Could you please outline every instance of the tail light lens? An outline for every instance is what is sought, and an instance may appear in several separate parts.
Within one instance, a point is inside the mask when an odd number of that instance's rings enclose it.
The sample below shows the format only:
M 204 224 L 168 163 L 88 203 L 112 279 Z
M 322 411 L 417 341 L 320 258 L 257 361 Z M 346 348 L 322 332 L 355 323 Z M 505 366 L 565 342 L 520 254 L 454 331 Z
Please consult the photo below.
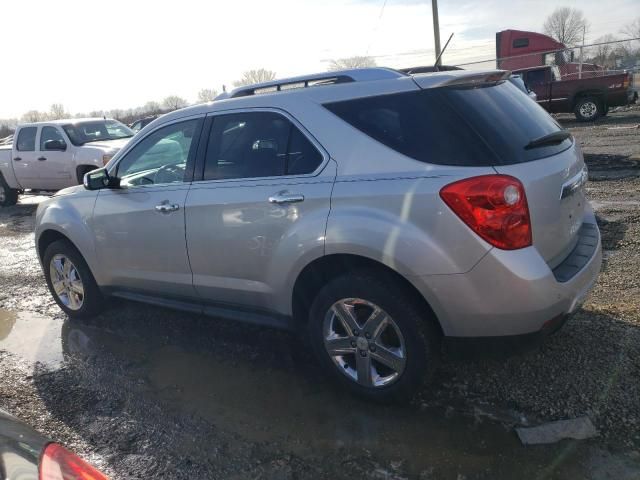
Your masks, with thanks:
M 630 84 L 631 79 L 631 75 L 629 74 L 628 74 L 623 81 L 623 88 L 628 88 Z
M 40 466 L 40 480 L 108 480 L 105 475 L 77 456 L 60 445 L 51 442 L 45 449 L 42 455 Z
M 440 195 L 444 202 L 478 235 L 493 246 L 506 250 L 514 250 L 530 246 L 532 242 L 532 235 L 530 217 L 524 188 L 520 181 L 513 177 L 505 175 L 487 175 L 462 180 L 448 185 L 441 189 Z

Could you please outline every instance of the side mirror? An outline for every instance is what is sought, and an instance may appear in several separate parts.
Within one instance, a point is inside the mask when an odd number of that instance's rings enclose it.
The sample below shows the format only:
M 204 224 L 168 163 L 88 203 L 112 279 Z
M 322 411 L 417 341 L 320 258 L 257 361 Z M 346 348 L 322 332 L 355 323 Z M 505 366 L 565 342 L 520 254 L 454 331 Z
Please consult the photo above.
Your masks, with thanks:
M 106 188 L 119 188 L 121 180 L 115 177 L 110 177 L 106 169 L 104 168 L 100 168 L 86 173 L 83 179 L 83 184 L 86 190 L 98 190 Z
M 44 144 L 44 149 L 48 151 L 65 151 L 66 149 L 66 144 L 64 141 L 60 140 L 47 140 Z

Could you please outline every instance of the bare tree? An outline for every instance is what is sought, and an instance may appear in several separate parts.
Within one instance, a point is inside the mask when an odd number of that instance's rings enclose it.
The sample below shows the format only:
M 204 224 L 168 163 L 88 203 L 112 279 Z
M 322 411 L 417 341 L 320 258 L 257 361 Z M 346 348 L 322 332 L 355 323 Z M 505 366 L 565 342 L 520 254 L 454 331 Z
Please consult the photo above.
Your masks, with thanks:
M 43 121 L 45 119 L 46 115 L 36 110 L 31 110 L 27 112 L 22 116 L 22 121 L 28 123 Z
M 198 104 L 211 102 L 212 101 L 218 96 L 218 92 L 214 89 L 210 89 L 204 88 L 205 89 L 201 89 L 198 93 L 198 98 L 197 102 Z
M 622 32 L 626 37 L 631 38 L 640 38 L 640 16 L 633 21 L 623 27 Z
M 51 104 L 49 116 L 51 120 L 56 120 L 64 118 L 68 116 L 69 116 L 65 111 L 65 109 L 63 105 L 58 103 Z
M 572 46 L 581 43 L 584 29 L 588 27 L 588 23 L 582 11 L 574 8 L 565 7 L 555 8 L 552 14 L 548 16 L 544 23 L 543 28 L 544 33 L 567 46 Z
M 156 115 L 163 112 L 160 103 L 153 101 L 149 101 L 142 107 L 141 108 L 141 114 L 146 115 Z
M 615 36 L 608 34 L 603 36 L 596 39 L 593 43 L 602 43 L 593 47 L 592 46 L 591 55 L 594 63 L 599 65 L 611 67 L 610 63 L 611 57 L 614 52 L 615 48 L 614 44 L 604 42 L 612 42 L 616 40 Z
M 186 107 L 189 103 L 185 99 L 176 95 L 172 95 L 165 98 L 162 103 L 163 107 L 171 111 Z
M 256 69 L 245 71 L 242 76 L 239 80 L 233 82 L 234 86 L 238 87 L 248 85 L 270 81 L 276 79 L 276 72 L 262 68 L 260 69 Z
M 374 58 L 369 56 L 355 56 L 351 57 L 331 60 L 329 64 L 328 70 L 332 71 L 348 69 L 361 68 L 375 67 L 376 63 Z

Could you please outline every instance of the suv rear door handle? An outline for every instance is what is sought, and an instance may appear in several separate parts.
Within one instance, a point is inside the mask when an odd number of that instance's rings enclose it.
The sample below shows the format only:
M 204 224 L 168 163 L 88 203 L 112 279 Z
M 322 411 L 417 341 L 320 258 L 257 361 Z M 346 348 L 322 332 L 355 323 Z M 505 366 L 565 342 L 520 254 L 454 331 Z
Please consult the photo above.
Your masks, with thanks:
M 275 204 L 279 204 L 296 203 L 304 201 L 304 195 L 300 194 L 292 194 L 281 192 L 280 193 L 273 195 L 268 198 L 269 202 Z
M 43 161 L 47 160 L 46 157 L 39 157 L 38 159 L 39 161 Z
M 169 204 L 167 201 L 155 206 L 155 210 L 161 213 L 168 213 L 173 212 L 179 210 L 180 206 L 177 204 Z

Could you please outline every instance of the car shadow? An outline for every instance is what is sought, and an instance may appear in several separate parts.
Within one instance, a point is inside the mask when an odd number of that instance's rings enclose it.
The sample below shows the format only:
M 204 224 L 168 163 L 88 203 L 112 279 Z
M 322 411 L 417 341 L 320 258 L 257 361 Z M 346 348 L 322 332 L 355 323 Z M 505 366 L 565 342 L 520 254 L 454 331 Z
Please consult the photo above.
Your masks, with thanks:
M 229 459 L 242 458 L 251 467 L 280 455 L 294 455 L 312 462 L 321 459 L 322 473 L 345 478 L 345 462 L 379 462 L 401 462 L 403 472 L 414 476 L 431 467 L 444 476 L 480 465 L 506 472 L 492 478 L 508 478 L 513 469 L 533 475 L 541 463 L 552 463 L 557 453 L 553 448 L 525 452 L 507 427 L 521 422 L 524 410 L 545 417 L 521 399 L 505 397 L 491 403 L 485 388 L 501 379 L 515 391 L 556 389 L 577 366 L 574 357 L 560 354 L 567 346 L 582 360 L 578 372 L 595 371 L 596 380 L 612 376 L 588 354 L 598 349 L 599 337 L 580 334 L 583 313 L 536 351 L 498 362 L 484 360 L 459 362 L 446 360 L 435 384 L 425 388 L 411 405 L 381 405 L 364 402 L 334 386 L 319 370 L 300 338 L 290 333 L 122 302 L 90 323 L 67 320 L 61 326 L 61 343 L 65 360 L 62 368 L 37 371 L 32 379 L 49 412 L 81 436 L 90 440 L 117 471 L 131 472 L 141 468 L 153 470 L 161 461 L 175 462 L 170 469 L 178 477 L 185 460 L 190 466 L 214 463 L 233 469 Z M 605 330 L 618 323 L 606 314 L 596 320 Z M 553 377 L 557 370 L 566 374 Z

